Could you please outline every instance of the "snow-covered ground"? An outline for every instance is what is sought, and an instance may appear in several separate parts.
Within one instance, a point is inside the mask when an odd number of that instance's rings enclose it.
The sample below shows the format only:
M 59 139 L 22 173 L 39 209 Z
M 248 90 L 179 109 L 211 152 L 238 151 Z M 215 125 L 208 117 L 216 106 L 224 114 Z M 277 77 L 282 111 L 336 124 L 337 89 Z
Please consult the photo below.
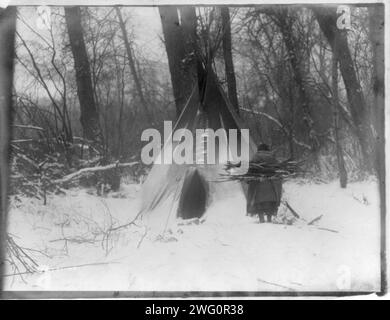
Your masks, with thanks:
M 67 195 L 50 196 L 45 207 L 39 199 L 21 198 L 12 200 L 9 216 L 9 231 L 14 240 L 36 261 L 42 272 L 20 276 L 7 276 L 6 290 L 62 290 L 191 291 L 365 291 L 380 290 L 380 231 L 379 191 L 375 180 L 351 183 L 346 189 L 341 189 L 337 182 L 318 184 L 298 180 L 284 183 L 284 198 L 301 217 L 292 224 L 259 224 L 255 218 L 249 218 L 242 214 L 245 201 L 237 196 L 213 205 L 208 212 L 208 219 L 203 224 L 180 225 L 169 235 L 159 239 L 149 236 L 142 225 L 131 226 L 107 233 L 108 230 L 132 220 L 139 206 L 139 185 L 124 185 L 121 192 L 114 197 L 98 197 L 83 190 L 69 190 Z M 292 217 L 285 206 L 280 207 L 277 223 Z M 316 222 L 308 224 L 319 216 Z M 11 274 L 15 271 L 10 269 L 7 273 Z

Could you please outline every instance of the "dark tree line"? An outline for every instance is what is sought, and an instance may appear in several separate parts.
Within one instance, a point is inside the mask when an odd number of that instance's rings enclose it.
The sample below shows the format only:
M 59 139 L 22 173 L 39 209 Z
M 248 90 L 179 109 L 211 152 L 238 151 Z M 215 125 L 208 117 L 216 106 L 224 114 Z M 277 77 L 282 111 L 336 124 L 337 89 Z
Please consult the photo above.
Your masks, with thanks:
M 336 7 L 281 6 L 277 5 L 246 8 L 175 6 L 159 7 L 165 56 L 160 62 L 147 58 L 138 47 L 133 28 L 130 8 L 98 8 L 76 7 L 56 8 L 54 20 L 44 36 L 39 34 L 19 11 L 17 18 L 19 23 L 30 30 L 34 37 L 27 39 L 18 31 L 16 41 L 16 63 L 39 92 L 36 96 L 16 89 L 13 110 L 15 115 L 14 138 L 11 144 L 18 169 L 29 167 L 39 179 L 56 172 L 57 177 L 78 169 L 120 161 L 131 161 L 138 158 L 142 147 L 139 137 L 142 130 L 151 126 L 161 129 L 163 120 L 178 118 L 192 93 L 196 101 L 200 102 L 205 78 L 205 65 L 210 66 L 236 111 L 249 127 L 257 142 L 267 142 L 281 157 L 307 161 L 305 166 L 315 174 L 324 172 L 334 178 L 336 171 L 342 187 L 350 180 L 383 167 L 384 106 L 383 29 L 380 5 L 372 8 L 356 8 L 354 15 L 356 32 L 338 29 Z M 120 172 L 108 173 L 117 182 L 102 179 L 118 189 Z M 55 170 L 45 170 L 48 157 L 60 167 Z M 135 175 L 142 175 L 145 169 L 139 168 Z

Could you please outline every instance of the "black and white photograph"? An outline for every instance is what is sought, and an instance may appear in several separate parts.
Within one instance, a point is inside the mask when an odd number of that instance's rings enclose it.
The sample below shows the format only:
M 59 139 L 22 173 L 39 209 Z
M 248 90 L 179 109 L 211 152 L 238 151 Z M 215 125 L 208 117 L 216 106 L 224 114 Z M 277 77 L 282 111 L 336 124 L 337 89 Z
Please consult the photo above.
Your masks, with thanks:
M 0 193 L 1 233 L 0 286 L 5 298 L 61 297 L 68 292 L 89 292 L 82 297 L 113 297 L 112 292 L 125 297 L 238 297 L 379 295 L 386 293 L 386 209 L 385 122 L 388 115 L 385 106 L 385 50 L 388 44 L 384 34 L 389 4 L 380 1 L 346 2 L 319 2 L 255 1 L 251 3 L 214 2 L 124 1 L 111 2 L 71 1 L 47 2 L 0 1 Z

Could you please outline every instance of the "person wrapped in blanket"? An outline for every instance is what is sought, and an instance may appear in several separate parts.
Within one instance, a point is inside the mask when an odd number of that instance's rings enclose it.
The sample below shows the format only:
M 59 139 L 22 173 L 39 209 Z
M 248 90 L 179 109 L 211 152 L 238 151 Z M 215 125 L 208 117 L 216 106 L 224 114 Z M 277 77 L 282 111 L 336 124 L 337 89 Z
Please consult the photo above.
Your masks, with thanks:
M 268 222 L 272 222 L 272 217 L 276 215 L 280 204 L 282 192 L 282 182 L 280 178 L 268 178 L 270 179 L 258 180 L 252 180 L 248 182 L 247 213 L 250 216 L 258 215 L 260 223 L 265 223 L 265 216 Z M 267 144 L 262 143 L 257 147 L 257 152 L 253 157 L 251 161 L 253 163 L 259 163 L 274 164 L 278 162 Z

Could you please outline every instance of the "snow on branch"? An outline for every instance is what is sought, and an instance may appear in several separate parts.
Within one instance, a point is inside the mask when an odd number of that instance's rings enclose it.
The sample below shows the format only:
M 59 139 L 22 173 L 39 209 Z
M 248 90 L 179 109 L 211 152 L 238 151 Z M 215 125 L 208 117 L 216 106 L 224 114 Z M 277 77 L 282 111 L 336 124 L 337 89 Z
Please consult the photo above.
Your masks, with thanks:
M 280 121 L 268 114 L 263 112 L 251 110 L 251 109 L 240 107 L 240 110 L 261 116 L 263 116 L 272 121 L 276 124 L 284 131 L 287 136 L 288 134 L 288 133 L 283 125 Z M 292 137 L 294 142 L 298 145 L 307 149 L 311 150 L 311 146 L 303 142 L 298 140 L 294 137 Z
M 41 128 L 41 127 L 29 125 L 25 125 L 13 124 L 12 127 L 27 129 L 42 131 L 45 131 L 45 129 Z
M 65 183 L 77 178 L 85 174 L 94 173 L 113 169 L 120 168 L 124 168 L 131 167 L 139 163 L 138 162 L 124 163 L 120 163 L 118 162 L 116 163 L 104 166 L 98 166 L 86 168 L 81 169 L 64 177 L 60 179 L 54 180 L 54 183 Z

